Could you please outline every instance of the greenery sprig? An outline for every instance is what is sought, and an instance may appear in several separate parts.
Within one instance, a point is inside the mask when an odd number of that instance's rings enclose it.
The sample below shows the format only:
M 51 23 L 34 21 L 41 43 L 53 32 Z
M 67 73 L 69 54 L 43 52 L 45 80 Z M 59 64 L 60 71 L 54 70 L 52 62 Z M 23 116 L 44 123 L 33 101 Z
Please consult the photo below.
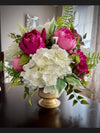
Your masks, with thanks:
M 60 16 L 62 17 L 57 18 L 57 22 L 56 20 L 55 22 L 57 26 L 57 29 L 62 28 L 66 28 L 66 26 L 69 30 L 71 26 L 71 25 L 74 21 L 76 12 L 73 12 L 73 6 L 64 6 L 64 15 Z
M 96 52 L 90 53 L 90 52 L 86 55 L 87 57 L 87 61 L 88 69 L 92 69 L 96 67 L 96 66 L 99 62 L 100 58 L 100 53 L 99 51 L 96 55 Z

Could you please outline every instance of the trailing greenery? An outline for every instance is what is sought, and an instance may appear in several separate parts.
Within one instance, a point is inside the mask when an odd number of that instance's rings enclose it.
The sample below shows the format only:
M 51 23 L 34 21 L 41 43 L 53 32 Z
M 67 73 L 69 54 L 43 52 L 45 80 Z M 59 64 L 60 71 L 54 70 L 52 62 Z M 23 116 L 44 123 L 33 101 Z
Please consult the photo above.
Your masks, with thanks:
M 13 33 L 8 34 L 9 37 L 15 40 L 14 41 L 14 42 L 19 43 L 22 39 L 23 34 L 27 32 L 28 32 L 28 30 L 22 26 L 17 22 L 16 21 L 17 26 L 18 24 L 19 30 L 21 34 L 17 34 Z
M 34 89 L 33 91 L 29 92 L 30 88 L 26 86 L 23 88 L 25 88 L 24 93 L 24 98 L 25 100 L 26 96 L 28 96 L 28 100 L 30 105 L 32 105 L 31 101 L 32 95 L 33 97 L 35 90 L 36 92 L 38 88 Z
M 77 104 L 78 102 L 78 101 L 82 104 L 90 104 L 85 100 L 83 100 L 84 98 L 78 94 L 79 93 L 82 92 L 78 89 L 73 88 L 76 87 L 77 87 L 81 88 L 86 89 L 81 83 L 80 79 L 73 73 L 71 74 L 69 74 L 66 76 L 64 81 L 67 83 L 67 87 L 65 88 L 66 92 L 69 97 L 68 100 L 72 100 L 73 98 L 73 106 Z M 78 95 L 77 97 L 77 93 Z
M 11 80 L 10 85 L 8 89 L 8 91 L 11 87 L 20 86 L 18 85 L 23 85 L 24 84 L 23 79 L 24 78 L 20 76 L 20 71 L 16 70 L 13 68 L 12 68 L 5 66 L 5 68 L 4 68 L 6 72 L 7 72 L 9 76 L 6 78 L 9 78 L 10 76 Z
M 74 89 L 74 86 L 73 86 L 69 84 L 68 85 L 67 89 L 65 89 L 68 97 L 68 100 L 73 100 L 73 107 L 75 105 L 79 102 L 82 104 L 89 104 L 86 100 L 82 100 L 85 98 L 83 97 L 79 94 L 81 91 L 77 89 Z
M 62 28 L 66 28 L 66 26 L 69 30 L 71 26 L 71 25 L 74 21 L 75 15 L 76 12 L 73 12 L 73 6 L 69 6 L 71 5 L 67 6 L 64 6 L 64 15 L 60 16 L 62 17 L 57 18 L 57 22 L 56 20 L 55 22 L 57 26 L 57 29 Z

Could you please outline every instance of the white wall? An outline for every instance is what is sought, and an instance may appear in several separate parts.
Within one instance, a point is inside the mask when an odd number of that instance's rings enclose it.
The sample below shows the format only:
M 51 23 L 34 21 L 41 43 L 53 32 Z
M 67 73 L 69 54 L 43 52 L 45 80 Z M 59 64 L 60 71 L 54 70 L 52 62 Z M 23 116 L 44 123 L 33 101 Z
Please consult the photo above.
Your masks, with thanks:
M 12 39 L 8 37 L 8 34 L 11 32 L 19 33 L 19 30 L 17 24 L 14 22 L 16 21 L 22 25 L 25 26 L 25 16 L 28 12 L 31 16 L 38 16 L 40 20 L 40 24 L 46 23 L 45 22 L 49 19 L 51 20 L 54 15 L 55 15 L 56 19 L 58 17 L 56 16 L 61 16 L 62 12 L 62 6 L 41 6 L 43 5 L 35 6 L 37 5 L 29 6 L 19 6 L 21 5 L 17 6 L 18 5 L 6 6 L 4 5 L 3 7 L 2 5 L 0 6 L 1 12 L 1 48 L 3 52 L 11 43 L 12 41 Z

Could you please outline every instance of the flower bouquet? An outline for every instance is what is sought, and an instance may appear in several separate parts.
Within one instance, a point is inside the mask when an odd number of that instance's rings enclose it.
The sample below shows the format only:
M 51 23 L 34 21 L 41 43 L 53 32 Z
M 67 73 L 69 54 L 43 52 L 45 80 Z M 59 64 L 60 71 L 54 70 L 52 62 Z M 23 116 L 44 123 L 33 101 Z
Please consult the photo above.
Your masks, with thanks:
M 73 106 L 77 104 L 79 102 L 82 104 L 89 104 L 80 94 L 81 90 L 77 88 L 85 89 L 90 92 L 93 93 L 91 90 L 86 87 L 88 83 L 87 79 L 91 75 L 92 71 L 92 70 L 96 65 L 100 59 L 100 53 L 96 54 L 95 52 L 91 54 L 90 52 L 86 53 L 84 53 L 81 49 L 81 47 L 85 45 L 84 42 L 85 37 L 86 39 L 86 32 L 83 37 L 78 33 L 77 32 L 73 25 L 75 14 L 75 12 L 73 12 L 73 7 L 71 6 L 65 6 L 64 9 L 64 15 L 63 15 L 57 19 L 57 22 L 54 18 L 49 22 L 45 23 L 44 25 L 40 25 L 34 29 L 30 29 L 29 31 L 18 23 L 16 24 L 19 26 L 20 34 L 10 33 L 9 36 L 10 37 L 14 40 L 12 44 L 8 47 L 8 49 L 4 51 L 5 61 L 7 61 L 9 66 L 4 65 L 1 61 L 0 64 L 4 71 L 8 72 L 9 76 L 7 78 L 10 76 L 11 80 L 9 88 L 14 87 L 20 85 L 24 85 L 25 90 L 24 91 L 24 98 L 29 97 L 29 103 L 32 104 L 31 99 L 35 91 L 39 90 L 39 89 L 43 88 L 43 93 L 48 94 L 48 93 L 52 94 L 57 93 L 57 95 L 58 99 L 64 90 L 65 90 L 67 95 L 68 100 L 73 100 Z

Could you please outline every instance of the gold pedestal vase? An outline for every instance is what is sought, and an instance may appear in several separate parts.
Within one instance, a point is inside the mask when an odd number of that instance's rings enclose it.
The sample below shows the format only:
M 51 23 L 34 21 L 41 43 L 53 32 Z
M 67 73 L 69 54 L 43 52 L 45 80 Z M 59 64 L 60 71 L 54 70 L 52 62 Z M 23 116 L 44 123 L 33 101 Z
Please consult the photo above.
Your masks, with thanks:
M 57 93 L 52 94 L 50 93 L 45 93 L 44 94 L 43 89 L 39 89 L 39 92 L 38 93 L 41 98 L 38 102 L 38 103 L 41 107 L 48 108 L 55 108 L 59 107 L 61 103 L 57 98 L 58 98 Z

